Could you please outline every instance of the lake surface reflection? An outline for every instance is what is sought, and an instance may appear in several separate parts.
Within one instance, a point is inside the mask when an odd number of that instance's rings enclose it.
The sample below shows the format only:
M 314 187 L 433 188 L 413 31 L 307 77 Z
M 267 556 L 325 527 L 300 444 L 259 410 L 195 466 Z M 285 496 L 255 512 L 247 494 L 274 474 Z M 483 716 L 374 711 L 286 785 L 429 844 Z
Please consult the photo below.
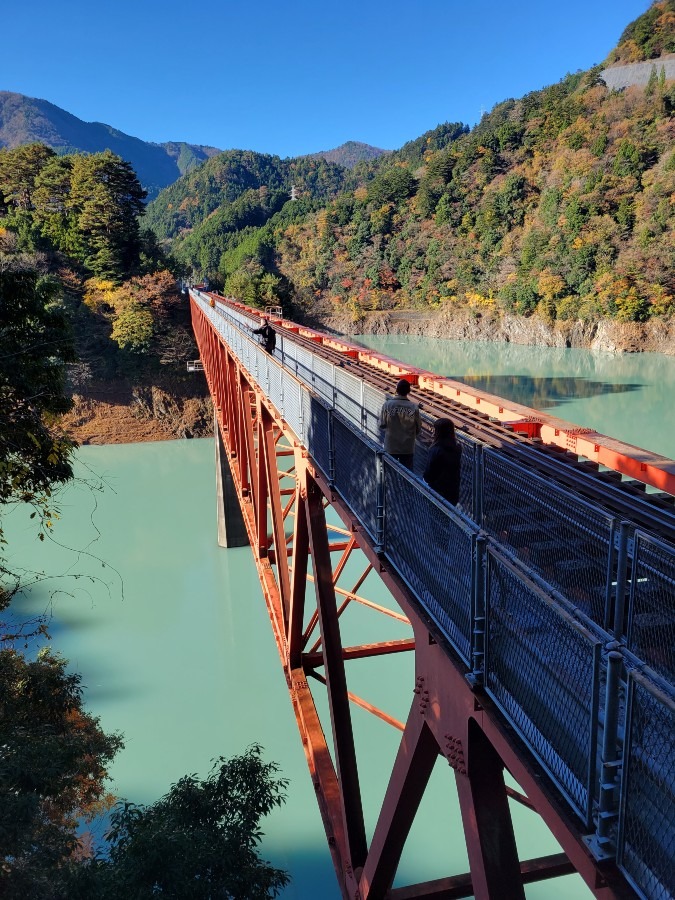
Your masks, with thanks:
M 675 358 L 656 354 L 611 354 L 572 349 L 543 348 L 499 343 L 450 341 L 406 336 L 359 336 L 354 340 L 408 363 L 444 375 L 502 397 L 537 409 L 546 410 L 563 419 L 671 458 L 675 457 L 675 416 L 670 412 L 675 388 Z

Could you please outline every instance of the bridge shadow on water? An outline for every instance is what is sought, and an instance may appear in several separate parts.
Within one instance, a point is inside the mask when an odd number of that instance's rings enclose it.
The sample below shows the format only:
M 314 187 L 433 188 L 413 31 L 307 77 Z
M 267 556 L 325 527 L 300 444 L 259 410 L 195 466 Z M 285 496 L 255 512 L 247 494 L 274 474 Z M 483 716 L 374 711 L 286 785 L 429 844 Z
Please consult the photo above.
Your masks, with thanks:
M 535 409 L 549 409 L 574 400 L 587 399 L 605 395 L 626 393 L 642 389 L 643 385 L 638 383 L 629 383 L 621 384 L 590 380 L 582 377 L 567 376 L 535 377 L 524 375 L 489 375 L 449 375 L 453 379 L 507 400 L 517 402 Z

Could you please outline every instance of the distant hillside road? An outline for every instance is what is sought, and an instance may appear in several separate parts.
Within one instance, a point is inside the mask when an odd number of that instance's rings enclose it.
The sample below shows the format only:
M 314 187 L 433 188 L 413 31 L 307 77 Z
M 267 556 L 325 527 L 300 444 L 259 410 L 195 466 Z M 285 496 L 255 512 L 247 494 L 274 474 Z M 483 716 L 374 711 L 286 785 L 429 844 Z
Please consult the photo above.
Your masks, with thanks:
M 602 70 L 601 76 L 608 88 L 617 90 L 636 85 L 646 86 L 653 70 L 660 75 L 661 67 L 665 67 L 665 76 L 667 80 L 675 79 L 675 56 L 644 62 L 612 67 Z

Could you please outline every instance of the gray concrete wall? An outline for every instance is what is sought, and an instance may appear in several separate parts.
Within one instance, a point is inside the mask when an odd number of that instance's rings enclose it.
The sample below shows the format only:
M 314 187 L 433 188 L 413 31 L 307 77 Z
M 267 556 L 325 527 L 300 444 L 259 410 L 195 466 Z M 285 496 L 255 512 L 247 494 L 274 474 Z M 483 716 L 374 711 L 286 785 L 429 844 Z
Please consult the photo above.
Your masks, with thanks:
M 659 75 L 662 67 L 665 68 L 665 76 L 667 80 L 675 79 L 675 57 L 671 56 L 651 61 L 612 67 L 602 70 L 601 76 L 608 88 L 617 90 L 636 85 L 646 86 L 653 70 Z

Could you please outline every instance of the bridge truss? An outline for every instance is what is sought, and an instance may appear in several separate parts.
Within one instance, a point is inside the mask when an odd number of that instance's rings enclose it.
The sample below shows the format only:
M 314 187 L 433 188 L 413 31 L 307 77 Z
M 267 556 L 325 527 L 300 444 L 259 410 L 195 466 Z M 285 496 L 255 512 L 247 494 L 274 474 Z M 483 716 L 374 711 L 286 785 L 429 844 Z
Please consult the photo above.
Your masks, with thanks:
M 223 523 L 223 544 L 250 542 L 342 894 L 351 900 L 475 897 L 482 898 L 524 898 L 524 884 L 577 871 L 597 897 L 667 896 L 672 830 L 649 852 L 630 864 L 634 846 L 625 835 L 635 828 L 644 844 L 672 811 L 672 759 L 665 774 L 635 776 L 650 796 L 665 785 L 671 797 L 642 834 L 635 807 L 644 802 L 624 789 L 628 759 L 618 734 L 631 729 L 626 704 L 614 703 L 627 662 L 619 644 L 565 604 L 468 519 L 425 494 L 402 467 L 385 457 L 301 383 L 285 390 L 275 367 L 232 322 L 223 329 L 210 301 L 192 293 L 193 324 L 215 409 L 224 501 L 231 506 Z M 398 889 L 392 886 L 404 845 L 438 756 L 446 759 L 456 782 L 470 872 Z M 350 705 L 359 705 L 403 732 L 372 839 L 368 843 Z M 347 669 L 353 660 L 414 652 L 413 702 L 404 724 L 348 690 Z M 524 802 L 540 815 L 565 852 L 538 859 L 519 859 L 508 797 Z M 339 624 L 344 611 L 353 603 L 368 605 L 382 614 L 382 640 L 344 647 Z M 668 733 L 675 723 L 675 704 L 633 665 L 628 682 L 629 701 L 639 695 Z M 403 550 L 411 520 L 429 523 L 430 534 L 439 535 L 452 571 L 442 574 L 434 537 L 427 562 Z M 375 574 L 381 580 L 400 611 L 372 602 L 362 595 L 362 584 Z M 537 698 L 529 705 L 511 702 L 529 679 L 541 682 L 540 691 L 551 694 L 550 705 Z M 325 692 L 331 727 L 330 744 L 323 730 L 315 698 L 317 689 Z M 409 636 L 386 639 L 386 619 L 409 624 Z M 434 607 L 434 595 L 454 596 L 456 606 Z M 506 786 L 504 770 L 511 774 L 525 795 Z M 560 665 L 570 665 L 561 679 Z

